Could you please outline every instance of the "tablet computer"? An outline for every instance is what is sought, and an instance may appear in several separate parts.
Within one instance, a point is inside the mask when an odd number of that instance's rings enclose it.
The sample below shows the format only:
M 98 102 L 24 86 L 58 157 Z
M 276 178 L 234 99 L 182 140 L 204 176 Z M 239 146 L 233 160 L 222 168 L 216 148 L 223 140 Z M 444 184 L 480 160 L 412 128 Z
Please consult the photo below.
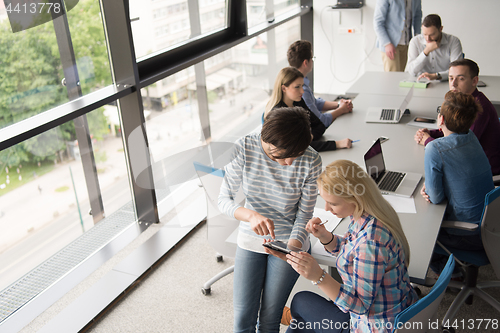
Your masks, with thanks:
M 298 252 L 303 251 L 299 248 L 293 247 L 294 246 L 289 246 L 285 243 L 281 241 L 277 240 L 275 240 L 275 241 L 263 243 L 263 246 L 271 249 L 277 251 L 287 254 L 288 254 L 293 251 Z

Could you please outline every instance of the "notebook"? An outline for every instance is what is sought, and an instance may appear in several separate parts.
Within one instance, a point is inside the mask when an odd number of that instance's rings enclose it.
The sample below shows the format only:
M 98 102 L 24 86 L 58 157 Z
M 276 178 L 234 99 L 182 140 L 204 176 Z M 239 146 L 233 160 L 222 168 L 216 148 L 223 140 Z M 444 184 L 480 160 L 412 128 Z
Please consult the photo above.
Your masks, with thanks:
M 369 107 L 366 115 L 365 122 L 384 123 L 398 123 L 403 115 L 413 95 L 414 87 L 411 87 L 405 98 L 399 107 L 400 108 L 388 107 Z
M 365 164 L 367 173 L 372 177 L 377 184 L 380 190 L 384 194 L 390 194 L 407 197 L 411 196 L 416 188 L 422 177 L 422 175 L 415 173 L 395 171 L 390 171 L 386 170 L 381 147 L 380 139 L 378 139 L 367 152 L 364 156 Z

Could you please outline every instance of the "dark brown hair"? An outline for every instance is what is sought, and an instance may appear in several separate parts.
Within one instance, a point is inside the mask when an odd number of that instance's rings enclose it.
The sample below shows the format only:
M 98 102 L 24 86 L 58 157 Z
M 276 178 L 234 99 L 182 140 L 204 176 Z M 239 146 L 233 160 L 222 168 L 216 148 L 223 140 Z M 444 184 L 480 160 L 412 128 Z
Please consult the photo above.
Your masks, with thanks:
M 440 114 L 443 116 L 446 127 L 452 132 L 460 134 L 466 134 L 474 122 L 477 116 L 482 110 L 481 106 L 476 101 L 473 96 L 460 92 L 450 91 L 445 94 L 445 100 L 441 107 Z
M 287 52 L 287 57 L 289 65 L 298 69 L 302 64 L 304 60 L 312 60 L 312 45 L 309 41 L 305 40 L 298 40 L 290 45 Z
M 432 26 L 433 26 L 439 29 L 440 27 L 441 29 L 441 19 L 439 15 L 435 14 L 429 14 L 423 19 L 422 24 L 423 26 L 428 28 Z
M 281 159 L 292 157 L 297 157 L 302 155 L 312 141 L 310 122 L 307 111 L 300 107 L 285 107 L 272 110 L 267 116 L 261 131 L 261 138 L 263 142 L 270 144 L 276 147 L 276 151 L 279 152 L 279 156 L 274 157 Z
M 464 66 L 468 67 L 469 71 L 470 76 L 473 78 L 479 75 L 479 68 L 477 64 L 477 63 L 469 59 L 459 59 L 450 63 L 449 68 L 459 66 Z

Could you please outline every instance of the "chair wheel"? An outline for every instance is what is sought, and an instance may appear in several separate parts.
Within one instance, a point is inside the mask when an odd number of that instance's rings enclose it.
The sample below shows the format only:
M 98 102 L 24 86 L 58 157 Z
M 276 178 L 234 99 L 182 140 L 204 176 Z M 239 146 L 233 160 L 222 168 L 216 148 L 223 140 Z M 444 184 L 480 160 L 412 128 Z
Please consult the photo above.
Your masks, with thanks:
M 218 263 L 219 262 L 223 262 L 223 256 L 221 255 L 217 255 L 216 259 Z
M 455 333 L 455 329 L 453 327 L 449 327 L 447 328 L 443 328 L 442 331 L 444 333 Z
M 209 287 L 208 289 L 202 288 L 202 293 L 206 296 L 207 296 L 211 295 L 211 290 Z

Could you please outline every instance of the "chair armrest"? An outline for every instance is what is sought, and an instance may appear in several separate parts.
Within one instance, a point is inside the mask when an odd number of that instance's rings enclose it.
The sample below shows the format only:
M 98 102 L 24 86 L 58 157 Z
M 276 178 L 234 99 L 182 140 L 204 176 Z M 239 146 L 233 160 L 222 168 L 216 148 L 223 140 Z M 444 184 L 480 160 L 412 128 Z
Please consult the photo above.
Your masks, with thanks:
M 473 231 L 477 229 L 479 225 L 477 224 L 465 222 L 457 221 L 443 221 L 441 225 L 441 227 L 448 228 L 464 230 L 469 231 Z

